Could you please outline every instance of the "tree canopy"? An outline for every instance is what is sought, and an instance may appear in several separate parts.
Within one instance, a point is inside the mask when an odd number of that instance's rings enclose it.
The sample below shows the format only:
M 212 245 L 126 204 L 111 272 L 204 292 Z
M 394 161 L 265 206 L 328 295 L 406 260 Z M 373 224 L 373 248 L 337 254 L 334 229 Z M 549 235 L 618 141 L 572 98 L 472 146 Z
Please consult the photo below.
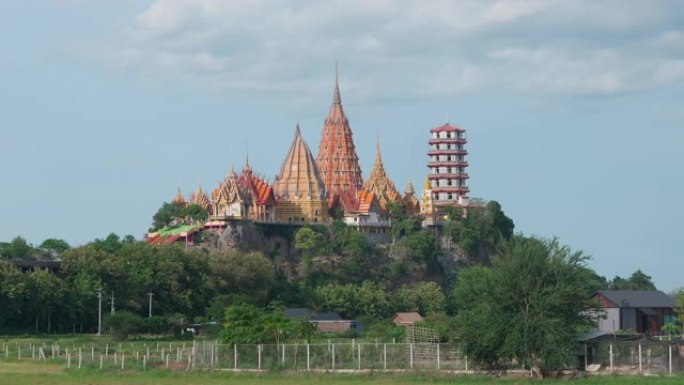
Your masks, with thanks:
M 499 247 L 490 267 L 476 267 L 460 272 L 453 295 L 457 308 L 456 320 L 459 327 L 458 334 L 465 347 L 465 354 L 489 367 L 504 367 L 514 360 L 528 368 L 537 368 L 543 371 L 562 367 L 572 354 L 579 331 L 596 324 L 589 311 L 592 307 L 592 303 L 586 293 L 587 272 L 584 268 L 588 258 L 580 252 L 574 252 L 555 241 L 547 241 L 530 238 L 514 237 Z

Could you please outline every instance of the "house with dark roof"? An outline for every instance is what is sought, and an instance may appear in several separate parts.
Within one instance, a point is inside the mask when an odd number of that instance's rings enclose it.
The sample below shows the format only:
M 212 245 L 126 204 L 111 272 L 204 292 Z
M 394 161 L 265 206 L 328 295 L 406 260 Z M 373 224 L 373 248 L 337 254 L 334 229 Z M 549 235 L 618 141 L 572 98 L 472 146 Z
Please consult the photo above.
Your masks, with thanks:
M 286 317 L 294 321 L 307 321 L 314 325 L 322 333 L 339 333 L 351 330 L 358 330 L 360 326 L 358 322 L 354 320 L 344 320 L 337 312 L 313 312 L 306 308 L 285 308 L 284 311 Z
M 664 324 L 673 321 L 673 310 L 675 306 L 674 299 L 661 291 L 637 290 L 599 290 L 591 297 L 598 301 L 603 311 L 598 318 L 598 326 L 600 331 L 611 333 L 619 331 L 631 331 L 651 335 L 660 334 Z

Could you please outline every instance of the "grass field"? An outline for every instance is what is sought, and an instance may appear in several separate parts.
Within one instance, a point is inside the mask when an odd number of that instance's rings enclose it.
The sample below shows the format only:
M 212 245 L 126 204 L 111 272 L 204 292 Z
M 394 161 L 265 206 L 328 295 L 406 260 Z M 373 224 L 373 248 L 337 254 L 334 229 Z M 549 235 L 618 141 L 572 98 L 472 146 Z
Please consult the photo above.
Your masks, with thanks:
M 526 384 L 618 385 L 645 384 L 665 385 L 684 384 L 684 376 L 660 377 L 597 376 L 571 380 L 535 380 L 524 378 L 498 378 L 490 376 L 460 376 L 438 375 L 429 373 L 391 374 L 378 373 L 372 374 L 334 374 L 324 373 L 314 374 L 282 372 L 249 373 L 216 372 L 196 371 L 192 372 L 159 370 L 140 372 L 103 371 L 87 369 L 76 369 L 66 370 L 60 365 L 54 365 L 25 361 L 23 362 L 0 363 L 0 385 L 73 385 L 79 384 L 106 385 L 144 384 L 149 385 L 212 385 L 217 384 L 254 385 L 258 384 L 311 385 L 317 384 L 334 385 L 359 384 L 400 385 L 425 384 L 507 384 L 511 385 Z

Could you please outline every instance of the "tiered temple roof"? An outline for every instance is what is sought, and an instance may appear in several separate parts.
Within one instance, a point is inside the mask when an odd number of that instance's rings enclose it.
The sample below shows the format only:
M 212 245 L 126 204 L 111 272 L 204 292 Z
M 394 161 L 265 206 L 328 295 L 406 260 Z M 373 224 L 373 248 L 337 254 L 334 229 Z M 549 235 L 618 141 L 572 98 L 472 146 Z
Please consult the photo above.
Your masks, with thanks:
M 290 148 L 283 162 L 273 187 L 278 200 L 285 199 L 290 199 L 292 200 L 305 198 L 314 199 L 324 199 L 325 195 L 325 186 L 320 176 L 313 156 L 308 146 L 302 138 L 299 124 L 297 124 L 295 130 L 295 136 Z
M 261 178 L 255 175 L 249 163 L 248 157 L 239 178 L 239 180 L 243 187 L 251 193 L 252 199 L 257 205 L 264 205 L 270 202 L 275 202 L 275 195 L 272 187 L 265 181 Z
M 189 204 L 194 204 L 198 205 L 203 208 L 208 210 L 211 206 L 211 203 L 209 199 L 203 191 L 199 183 L 196 189 L 190 196 L 188 200 Z
M 380 149 L 379 140 L 376 147 L 376 152 L 373 167 L 368 177 L 364 183 L 361 189 L 374 193 L 377 197 L 379 203 L 382 210 L 387 210 L 387 203 L 397 201 L 400 199 L 400 195 L 393 183 L 386 174 L 382 160 Z
M 328 202 L 332 202 L 336 196 L 347 190 L 355 191 L 362 186 L 361 170 L 355 150 L 351 129 L 347 118 L 342 107 L 337 70 L 336 75 L 331 108 L 325 120 L 316 159 L 316 163 L 326 188 Z
M 327 208 L 325 202 L 325 186 L 319 174 L 313 155 L 301 135 L 298 123 L 295 129 L 295 136 L 274 183 L 273 188 L 278 203 L 276 207 L 276 217 L 278 221 L 290 222 L 324 222 L 327 218 Z
M 225 178 L 212 193 L 211 200 L 215 206 L 221 206 L 237 202 L 251 203 L 251 196 L 247 190 L 239 183 L 237 175 L 232 168 Z M 214 215 L 221 215 L 217 211 Z

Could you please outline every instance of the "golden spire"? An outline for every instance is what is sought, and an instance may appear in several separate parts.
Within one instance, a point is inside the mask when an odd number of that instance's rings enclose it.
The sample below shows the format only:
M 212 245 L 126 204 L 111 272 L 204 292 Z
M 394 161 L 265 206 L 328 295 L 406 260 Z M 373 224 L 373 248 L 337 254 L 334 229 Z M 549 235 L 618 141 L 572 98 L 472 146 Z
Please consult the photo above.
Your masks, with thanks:
M 177 189 L 177 192 L 173 200 L 173 203 L 179 204 L 183 204 L 183 206 L 186 202 L 181 192 L 181 190 L 179 186 Z
M 390 180 L 385 171 L 381 155 L 379 140 L 379 134 L 376 146 L 376 152 L 373 167 L 367 179 L 363 184 L 362 189 L 374 193 L 378 199 L 380 205 L 385 209 L 387 202 L 397 201 L 400 197 L 398 192 L 392 181 Z
M 297 123 L 295 129 L 295 135 L 290 148 L 283 162 L 279 173 L 273 187 L 277 198 L 282 199 L 323 199 L 325 190 L 323 182 L 319 175 L 315 160 L 308 146 L 302 138 L 300 130 L 299 123 Z

